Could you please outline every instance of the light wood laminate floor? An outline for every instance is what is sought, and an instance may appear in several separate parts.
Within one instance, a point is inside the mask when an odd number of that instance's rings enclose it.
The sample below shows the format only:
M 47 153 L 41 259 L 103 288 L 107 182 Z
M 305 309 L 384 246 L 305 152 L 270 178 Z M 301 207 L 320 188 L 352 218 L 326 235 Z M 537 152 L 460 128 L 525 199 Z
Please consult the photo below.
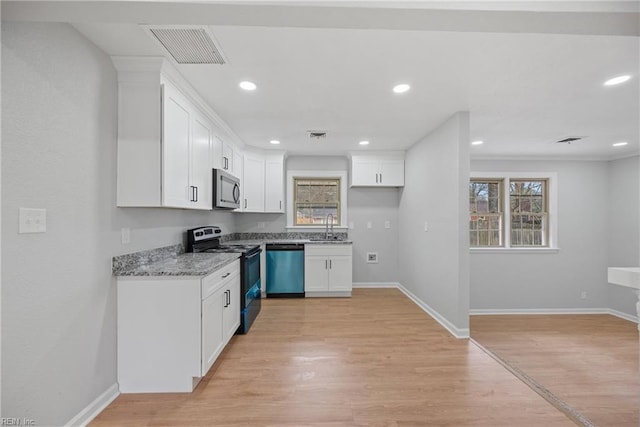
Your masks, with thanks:
M 355 289 L 351 299 L 264 299 L 262 311 L 248 335 L 235 337 L 209 373 L 192 394 L 122 394 L 93 421 L 92 426 L 435 426 L 572 426 L 571 421 L 470 341 L 455 339 L 397 289 Z
M 471 316 L 471 337 L 506 362 L 524 373 L 598 426 L 639 427 L 639 414 L 640 390 L 638 364 L 638 332 L 636 324 L 610 315 L 525 315 Z

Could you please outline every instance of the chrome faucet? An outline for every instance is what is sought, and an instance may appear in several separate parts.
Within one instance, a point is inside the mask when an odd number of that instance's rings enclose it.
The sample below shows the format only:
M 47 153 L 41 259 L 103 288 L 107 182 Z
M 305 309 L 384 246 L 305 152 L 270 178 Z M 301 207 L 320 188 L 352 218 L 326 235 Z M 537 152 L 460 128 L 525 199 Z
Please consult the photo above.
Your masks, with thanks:
M 332 213 L 329 213 L 327 216 L 326 220 L 325 239 L 333 238 L 333 223 L 334 217 Z M 329 234 L 329 218 L 331 218 L 331 231 Z

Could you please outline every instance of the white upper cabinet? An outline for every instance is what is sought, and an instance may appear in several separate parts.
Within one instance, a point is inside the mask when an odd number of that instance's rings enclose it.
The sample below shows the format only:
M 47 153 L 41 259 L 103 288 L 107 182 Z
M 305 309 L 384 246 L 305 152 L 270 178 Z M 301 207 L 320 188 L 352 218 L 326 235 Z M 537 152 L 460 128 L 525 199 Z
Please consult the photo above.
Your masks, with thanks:
M 244 152 L 243 183 L 243 197 L 241 200 L 241 208 L 243 212 L 264 212 L 265 203 L 265 161 L 262 155 L 249 152 Z
M 404 152 L 381 152 L 374 155 L 369 155 L 353 154 L 351 157 L 351 186 L 376 187 L 400 187 L 404 186 Z
M 211 180 L 211 145 L 212 139 L 211 126 L 207 122 L 178 90 L 168 82 L 164 82 L 162 88 L 162 206 L 179 208 L 212 209 Z
M 241 174 L 237 174 L 241 168 L 241 166 L 236 165 L 238 158 L 241 154 L 239 150 L 233 145 L 227 142 L 225 138 L 218 134 L 214 136 L 214 168 L 221 169 L 232 174 L 238 178 L 242 178 Z
M 212 169 L 215 165 L 214 137 L 234 134 L 172 66 L 164 58 L 111 57 L 118 74 L 117 207 L 163 207 L 197 209 L 212 209 Z M 233 157 L 228 164 L 233 165 Z
M 267 155 L 265 159 L 265 212 L 274 213 L 284 213 L 284 156 L 280 154 L 278 155 Z

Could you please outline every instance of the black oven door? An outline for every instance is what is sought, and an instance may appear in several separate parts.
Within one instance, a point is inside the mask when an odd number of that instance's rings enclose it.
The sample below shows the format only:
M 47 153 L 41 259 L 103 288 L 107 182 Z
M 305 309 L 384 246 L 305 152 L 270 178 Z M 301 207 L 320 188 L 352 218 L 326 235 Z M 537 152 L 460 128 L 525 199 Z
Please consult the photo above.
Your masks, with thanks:
M 261 309 L 261 288 L 260 265 L 260 255 L 262 251 L 260 250 L 244 257 L 244 268 L 242 282 L 243 305 L 241 308 L 241 325 L 237 333 L 246 334 L 248 331 Z

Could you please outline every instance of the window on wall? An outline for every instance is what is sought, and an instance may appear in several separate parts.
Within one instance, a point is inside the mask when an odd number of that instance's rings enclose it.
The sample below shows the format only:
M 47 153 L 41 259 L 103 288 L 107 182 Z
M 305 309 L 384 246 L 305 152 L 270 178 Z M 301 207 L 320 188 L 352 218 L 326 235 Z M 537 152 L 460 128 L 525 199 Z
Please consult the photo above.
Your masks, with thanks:
M 484 247 L 498 247 L 502 246 L 503 224 L 503 215 L 501 191 L 502 184 L 502 180 L 471 180 L 469 188 L 470 216 L 470 244 L 473 248 L 477 246 Z
M 516 247 L 531 247 L 548 246 L 547 232 L 548 228 L 547 223 L 548 218 L 546 197 L 547 195 L 547 184 L 546 180 L 511 180 L 509 186 L 510 212 L 510 236 L 511 246 Z
M 340 178 L 320 178 L 294 177 L 294 226 L 306 226 L 325 225 L 329 214 L 333 215 L 333 222 L 334 226 L 341 226 L 341 199 L 340 195 L 341 185 Z
M 469 187 L 469 207 L 470 217 L 469 221 L 470 244 L 471 248 L 551 248 L 555 239 L 552 235 L 551 230 L 555 230 L 550 222 L 551 202 L 550 194 L 551 190 L 549 177 L 523 177 L 506 175 L 488 178 L 475 177 L 470 180 Z

